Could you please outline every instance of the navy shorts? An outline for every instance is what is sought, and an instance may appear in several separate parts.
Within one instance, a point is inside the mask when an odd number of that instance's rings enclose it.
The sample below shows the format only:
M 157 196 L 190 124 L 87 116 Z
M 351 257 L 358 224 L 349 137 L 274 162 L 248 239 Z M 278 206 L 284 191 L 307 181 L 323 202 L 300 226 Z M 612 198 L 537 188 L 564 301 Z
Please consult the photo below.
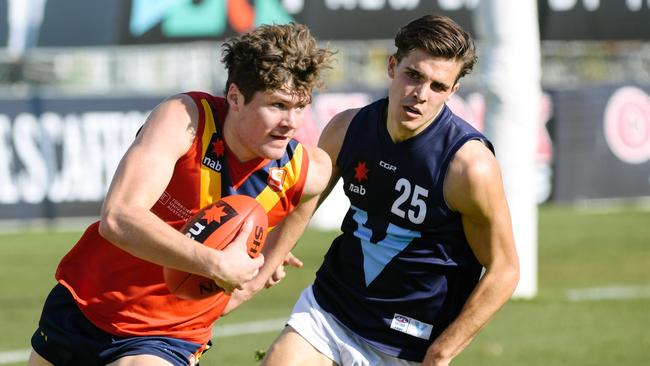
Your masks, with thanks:
M 167 361 L 176 366 L 194 365 L 196 354 L 202 349 L 200 344 L 163 336 L 129 337 L 119 337 L 108 333 L 96 327 L 82 314 L 69 291 L 62 284 L 57 284 L 47 297 L 38 327 L 31 340 L 32 347 L 41 356 L 56 366 L 75 365 L 105 365 L 125 356 L 138 355 L 155 355 Z

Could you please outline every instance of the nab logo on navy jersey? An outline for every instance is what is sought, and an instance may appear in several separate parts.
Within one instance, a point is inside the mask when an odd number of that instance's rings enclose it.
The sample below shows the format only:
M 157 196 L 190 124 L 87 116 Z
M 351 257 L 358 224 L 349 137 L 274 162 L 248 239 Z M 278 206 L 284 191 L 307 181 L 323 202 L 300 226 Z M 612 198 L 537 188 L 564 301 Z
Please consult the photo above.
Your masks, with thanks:
M 225 150 L 224 142 L 215 132 L 211 138 L 210 142 L 207 148 L 203 159 L 202 164 L 217 172 L 221 172 L 223 166 L 221 162 L 221 158 L 223 158 Z
M 366 166 L 366 162 L 359 161 L 355 169 L 355 173 L 354 178 L 360 184 L 356 185 L 351 182 L 348 188 L 351 192 L 361 195 L 366 195 L 366 191 L 365 187 L 361 184 L 363 181 L 369 179 L 367 175 L 369 171 Z

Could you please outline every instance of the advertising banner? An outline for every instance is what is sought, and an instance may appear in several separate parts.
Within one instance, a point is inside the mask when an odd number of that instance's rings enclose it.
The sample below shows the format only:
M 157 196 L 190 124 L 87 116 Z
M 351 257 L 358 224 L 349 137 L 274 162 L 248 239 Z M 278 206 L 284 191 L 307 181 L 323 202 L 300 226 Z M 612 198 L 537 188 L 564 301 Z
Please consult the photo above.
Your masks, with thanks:
M 306 24 L 319 39 L 334 40 L 392 39 L 397 29 L 410 20 L 426 14 L 436 13 L 450 16 L 474 35 L 472 13 L 480 0 L 320 0 L 316 1 L 296 0 L 247 1 L 243 0 L 164 1 L 154 0 L 127 0 L 122 8 L 120 43 L 151 43 L 177 41 L 200 38 L 221 38 L 246 31 L 259 24 L 298 22 Z M 642 0 L 620 1 L 566 0 L 538 0 L 541 39 L 563 40 L 650 39 L 650 4 Z
M 38 45 L 48 47 L 115 45 L 183 42 L 201 40 L 220 40 L 261 24 L 295 22 L 305 23 L 320 40 L 349 40 L 392 39 L 397 29 L 407 21 L 428 13 L 447 14 L 475 35 L 471 14 L 480 0 L 215 0 L 117 0 L 113 1 L 83 0 L 49 1 L 46 4 Z M 650 2 L 643 0 L 610 1 L 588 0 L 538 0 L 540 36 L 544 40 L 637 40 L 650 39 Z M 0 46 L 5 46 L 8 34 L 6 0 L 0 0 Z
M 119 160 L 133 140 L 138 129 L 145 120 L 147 111 L 155 106 L 159 99 L 138 98 L 62 99 L 34 98 L 30 99 L 0 100 L 0 208 L 0 219 L 18 218 L 98 215 L 100 206 Z
M 650 196 L 650 89 L 633 86 L 613 87 L 585 88 L 569 91 L 560 91 L 552 94 L 555 104 L 555 116 L 551 130 L 555 148 L 556 158 L 554 162 L 553 201 L 572 201 L 590 199 L 628 198 L 644 196 Z

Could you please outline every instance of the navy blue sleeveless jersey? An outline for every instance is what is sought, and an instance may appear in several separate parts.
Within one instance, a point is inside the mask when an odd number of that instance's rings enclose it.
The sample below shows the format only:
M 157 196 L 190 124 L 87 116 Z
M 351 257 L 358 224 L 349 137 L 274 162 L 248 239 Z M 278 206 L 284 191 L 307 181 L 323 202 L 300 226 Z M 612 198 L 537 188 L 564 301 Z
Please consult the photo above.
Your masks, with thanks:
M 478 281 L 482 268 L 470 248 L 463 231 L 460 215 L 447 207 L 443 195 L 443 183 L 448 166 L 456 151 L 468 140 L 481 139 L 492 150 L 492 144 L 473 127 L 455 115 L 445 106 L 434 122 L 415 137 L 399 143 L 393 143 L 386 128 L 387 99 L 382 99 L 362 108 L 351 121 L 336 163 L 342 175 L 344 190 L 352 204 L 342 224 L 342 234 L 334 240 L 317 274 L 313 289 L 316 300 L 322 307 L 380 351 L 404 359 L 421 362 L 429 345 L 455 318 Z

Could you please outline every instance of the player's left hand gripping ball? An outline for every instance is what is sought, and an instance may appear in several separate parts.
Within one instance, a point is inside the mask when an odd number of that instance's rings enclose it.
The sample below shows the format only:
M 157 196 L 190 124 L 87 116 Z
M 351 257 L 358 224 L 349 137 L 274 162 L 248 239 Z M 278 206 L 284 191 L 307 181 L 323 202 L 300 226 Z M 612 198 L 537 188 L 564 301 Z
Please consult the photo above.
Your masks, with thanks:
M 268 225 L 267 214 L 255 199 L 244 195 L 232 195 L 224 198 L 200 210 L 181 230 L 186 236 L 217 250 L 221 250 L 228 246 L 236 236 L 244 222 L 250 217 L 254 224 L 253 229 L 247 239 L 247 252 L 253 258 L 259 255 L 266 240 Z M 163 271 L 165 281 L 169 290 L 177 296 L 186 299 L 202 299 L 222 293 L 224 291 L 211 279 L 189 273 L 165 267 Z

